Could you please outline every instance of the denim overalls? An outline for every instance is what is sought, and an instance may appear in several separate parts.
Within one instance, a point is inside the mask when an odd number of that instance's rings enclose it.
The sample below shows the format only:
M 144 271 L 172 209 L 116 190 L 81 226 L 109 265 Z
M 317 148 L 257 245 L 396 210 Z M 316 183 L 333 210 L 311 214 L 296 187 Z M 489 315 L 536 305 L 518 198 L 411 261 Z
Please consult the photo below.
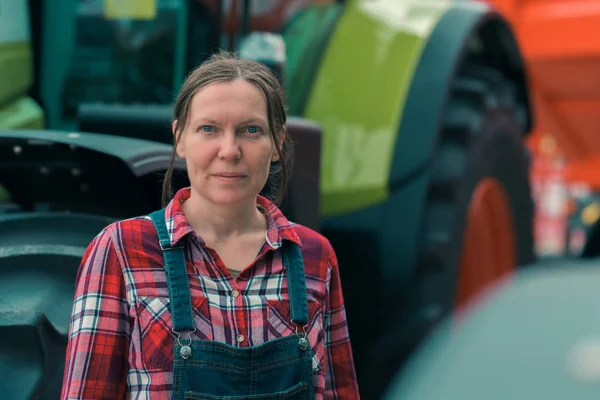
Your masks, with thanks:
M 173 330 L 175 336 L 172 399 L 239 400 L 304 400 L 314 399 L 312 359 L 313 353 L 306 337 L 306 328 L 308 320 L 308 309 L 304 266 L 300 249 L 294 242 L 284 241 L 283 259 L 288 281 L 291 319 L 296 327 L 296 334 L 270 341 L 254 347 L 240 348 L 223 343 L 192 338 L 195 329 L 192 318 L 191 297 L 182 247 L 171 247 L 165 220 L 164 208 L 150 214 L 157 231 L 163 253 L 169 291 Z

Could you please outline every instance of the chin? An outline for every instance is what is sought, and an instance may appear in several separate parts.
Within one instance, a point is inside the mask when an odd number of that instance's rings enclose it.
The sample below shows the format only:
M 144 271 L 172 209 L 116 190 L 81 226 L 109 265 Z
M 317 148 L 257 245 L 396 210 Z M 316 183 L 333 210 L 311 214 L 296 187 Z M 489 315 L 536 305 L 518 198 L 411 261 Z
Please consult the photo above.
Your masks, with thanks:
M 227 205 L 234 205 L 248 201 L 255 200 L 257 194 L 249 193 L 245 191 L 240 191 L 216 190 L 210 193 L 199 193 L 204 197 L 214 204 Z

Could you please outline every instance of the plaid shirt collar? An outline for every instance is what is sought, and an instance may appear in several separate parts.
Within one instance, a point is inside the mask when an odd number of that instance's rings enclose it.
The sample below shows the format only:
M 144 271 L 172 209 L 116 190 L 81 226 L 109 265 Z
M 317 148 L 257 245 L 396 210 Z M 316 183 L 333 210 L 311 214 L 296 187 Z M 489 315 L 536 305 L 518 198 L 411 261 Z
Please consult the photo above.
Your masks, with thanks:
M 283 240 L 289 240 L 301 246 L 301 241 L 296 232 L 293 225 L 283 214 L 276 205 L 266 198 L 259 195 L 257 198 L 257 206 L 262 209 L 268 220 L 268 227 L 266 235 L 267 242 L 273 249 L 280 248 Z M 182 203 L 190 197 L 191 193 L 191 187 L 187 187 L 179 190 L 167 206 L 165 214 L 167 225 L 171 239 L 171 245 L 174 246 L 183 238 L 194 231 L 183 211 Z

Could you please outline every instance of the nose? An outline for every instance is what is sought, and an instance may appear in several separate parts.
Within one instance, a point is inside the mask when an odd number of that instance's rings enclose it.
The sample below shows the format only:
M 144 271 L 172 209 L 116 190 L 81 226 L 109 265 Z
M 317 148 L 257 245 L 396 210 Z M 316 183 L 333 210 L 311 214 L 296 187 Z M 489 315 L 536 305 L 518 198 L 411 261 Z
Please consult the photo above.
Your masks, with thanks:
M 221 144 L 219 150 L 219 158 L 223 160 L 238 160 L 241 158 L 242 154 L 237 135 L 233 133 L 228 132 L 222 136 Z

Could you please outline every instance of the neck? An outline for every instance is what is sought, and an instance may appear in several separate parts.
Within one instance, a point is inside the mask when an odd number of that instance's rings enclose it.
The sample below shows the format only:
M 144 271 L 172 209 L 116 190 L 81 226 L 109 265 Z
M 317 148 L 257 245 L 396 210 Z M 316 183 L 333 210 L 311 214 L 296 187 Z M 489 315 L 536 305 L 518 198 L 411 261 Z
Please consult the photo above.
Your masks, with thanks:
M 192 191 L 190 198 L 183 203 L 183 210 L 188 220 L 198 235 L 202 237 L 207 244 L 211 244 L 225 242 L 231 238 L 253 233 L 264 232 L 267 227 L 265 218 L 257 208 L 256 203 L 256 199 L 237 204 L 225 205 L 216 204 L 196 194 Z

